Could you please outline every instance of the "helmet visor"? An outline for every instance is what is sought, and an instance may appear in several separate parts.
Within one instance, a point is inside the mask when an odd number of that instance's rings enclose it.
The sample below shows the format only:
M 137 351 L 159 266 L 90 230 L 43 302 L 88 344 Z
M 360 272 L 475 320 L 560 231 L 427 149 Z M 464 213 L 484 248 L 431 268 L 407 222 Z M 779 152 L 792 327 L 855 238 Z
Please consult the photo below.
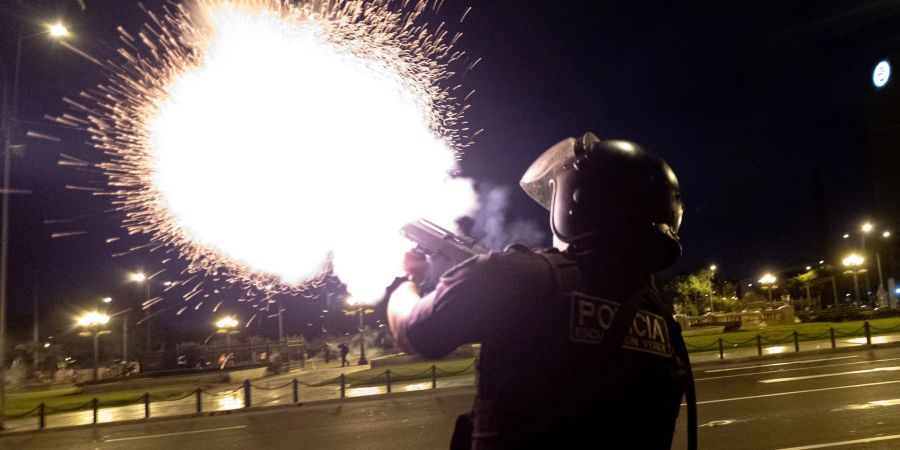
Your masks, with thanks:
M 574 158 L 576 139 L 572 138 L 567 138 L 548 149 L 532 163 L 520 180 L 520 187 L 534 200 L 546 209 L 550 210 L 553 192 L 550 182 L 554 177 L 556 172 L 561 169 L 563 165 Z

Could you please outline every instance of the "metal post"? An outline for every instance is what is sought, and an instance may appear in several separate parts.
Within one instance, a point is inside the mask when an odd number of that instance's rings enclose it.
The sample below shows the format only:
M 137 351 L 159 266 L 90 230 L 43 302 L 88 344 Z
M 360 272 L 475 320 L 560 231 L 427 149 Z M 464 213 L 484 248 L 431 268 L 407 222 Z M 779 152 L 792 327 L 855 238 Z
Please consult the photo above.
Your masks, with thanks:
M 249 379 L 245 379 L 243 384 L 244 396 L 244 407 L 248 409 L 251 405 L 251 385 Z
M 756 338 L 757 342 L 758 356 L 762 356 L 762 347 L 761 336 L 758 334 Z
M 799 352 L 800 351 L 799 346 L 799 339 L 798 332 L 794 330 L 793 335 L 795 350 L 795 352 Z
M 831 279 L 833 291 L 834 303 L 834 307 L 838 307 L 839 301 L 836 285 L 836 277 L 832 276 Z
M 293 397 L 293 403 L 296 403 L 295 404 L 299 402 L 299 385 L 298 381 L 295 377 L 292 381 Z
M 436 389 L 436 365 L 432 365 L 431 368 L 432 388 L 432 389 Z
M 148 302 L 145 311 L 146 330 L 147 346 L 147 351 L 148 353 L 152 351 L 152 330 L 150 316 L 150 306 L 149 302 L 150 298 L 150 279 L 146 278 L 144 281 L 146 286 L 145 295 L 145 300 Z
M 830 327 L 830 333 L 831 347 L 832 349 L 836 348 L 835 333 L 835 332 L 833 327 Z
M 93 337 L 93 367 L 92 365 L 93 373 L 93 381 L 96 382 L 98 381 L 98 354 L 99 350 L 98 339 L 99 335 L 98 330 L 94 330 L 92 337 Z
M 360 357 L 358 363 L 360 365 L 365 365 L 369 363 L 365 355 L 365 336 L 364 332 L 365 328 L 364 319 L 365 309 L 362 305 L 360 308 L 360 322 L 359 327 L 360 335 Z
M 346 397 L 346 383 L 345 376 L 342 372 L 339 377 L 340 383 L 340 398 L 343 399 Z
M 854 285 L 855 293 L 855 300 L 859 303 L 861 304 L 862 300 L 860 294 L 860 292 L 858 280 L 858 275 L 856 270 L 853 270 Z
M 46 404 L 42 403 L 39 406 L 39 429 L 42 430 L 44 429 L 46 424 L 45 409 L 45 405 Z
M 150 394 L 145 392 L 143 400 L 144 402 L 144 406 L 145 418 L 149 418 L 150 416 Z
M 17 44 L 14 80 L 12 91 L 12 103 L 9 107 L 6 100 L 8 93 L 6 83 L 4 83 L 3 105 L 5 110 L 3 116 L 4 145 L 3 152 L 3 176 L 2 195 L 2 219 L 0 219 L 0 430 L 4 429 L 6 402 L 5 392 L 6 386 L 5 379 L 6 311 L 9 233 L 9 193 L 11 173 L 11 164 L 12 136 L 13 128 L 12 117 L 15 113 L 17 98 L 18 79 L 21 56 L 22 33 L 24 28 L 24 23 L 19 29 Z
M 279 342 L 284 342 L 284 338 L 283 319 L 282 314 L 284 310 L 280 305 L 280 304 L 281 303 L 277 304 L 278 308 L 278 336 Z
M 93 424 L 97 424 L 98 422 L 98 415 L 99 403 L 97 398 L 96 397 L 92 399 L 93 417 Z
M 721 338 L 718 338 L 719 358 L 722 359 L 724 359 L 724 351 L 723 338 L 719 337 Z
M 867 345 L 871 345 L 872 343 L 871 338 L 871 334 L 870 325 L 868 321 L 864 321 L 864 326 L 866 341 Z
M 390 369 L 386 369 L 386 385 L 387 393 L 391 393 L 391 373 Z
M 128 342 L 127 338 L 128 332 L 128 315 L 127 311 L 123 313 L 122 324 L 122 361 L 127 364 L 128 360 Z
M 196 413 L 198 415 L 202 413 L 202 392 L 200 388 L 195 389 Z

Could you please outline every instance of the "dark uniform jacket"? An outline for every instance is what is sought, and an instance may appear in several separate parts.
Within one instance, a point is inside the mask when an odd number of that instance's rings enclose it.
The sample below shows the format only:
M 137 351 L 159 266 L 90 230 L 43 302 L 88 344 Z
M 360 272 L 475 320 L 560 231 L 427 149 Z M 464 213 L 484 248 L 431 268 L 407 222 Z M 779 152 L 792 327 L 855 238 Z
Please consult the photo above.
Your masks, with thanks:
M 440 280 L 434 292 L 424 297 L 402 321 L 392 317 L 393 331 L 406 350 L 431 358 L 441 358 L 465 343 L 481 342 L 478 394 L 474 411 L 473 448 L 634 448 L 649 449 L 670 448 L 685 383 L 682 364 L 674 354 L 671 339 L 671 311 L 660 302 L 644 277 L 615 275 L 615 270 L 605 270 L 598 264 L 586 264 L 559 252 L 543 254 L 520 250 L 477 256 L 451 269 Z M 620 302 L 640 296 L 640 306 L 631 324 L 624 324 L 621 349 L 602 344 L 614 322 Z M 563 291 L 579 291 L 564 296 Z

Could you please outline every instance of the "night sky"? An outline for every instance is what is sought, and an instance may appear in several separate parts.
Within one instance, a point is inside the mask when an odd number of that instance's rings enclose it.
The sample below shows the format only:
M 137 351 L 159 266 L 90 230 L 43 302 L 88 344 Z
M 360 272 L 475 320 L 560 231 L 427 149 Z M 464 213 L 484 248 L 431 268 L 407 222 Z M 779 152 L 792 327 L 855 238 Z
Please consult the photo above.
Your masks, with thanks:
M 682 232 L 685 254 L 670 274 L 716 263 L 727 277 L 735 280 L 822 260 L 815 238 L 830 230 L 829 243 L 838 244 L 841 235 L 872 215 L 865 103 L 880 93 L 871 86 L 873 65 L 900 45 L 900 5 L 879 1 L 827 2 L 703 2 L 690 7 L 629 1 L 446 1 L 439 12 L 427 14 L 429 22 L 446 21 L 449 31 L 464 33 L 456 48 L 481 62 L 455 80 L 475 92 L 467 116 L 473 129 L 484 129 L 462 159 L 463 173 L 484 184 L 513 187 L 533 159 L 560 139 L 592 131 L 602 138 L 632 140 L 666 159 L 680 177 L 686 206 Z M 50 332 L 64 328 L 73 309 L 108 295 L 134 302 L 141 294 L 134 285 L 123 282 L 129 270 L 155 271 L 160 256 L 138 252 L 113 259 L 112 254 L 145 242 L 139 235 L 108 245 L 105 238 L 122 235 L 108 202 L 84 192 L 64 189 L 68 183 L 84 186 L 103 181 L 99 175 L 56 165 L 61 153 L 99 161 L 101 156 L 85 146 L 86 134 L 53 127 L 43 116 L 67 111 L 61 99 L 103 81 L 103 69 L 40 35 L 23 39 L 18 108 L 20 134 L 31 129 L 62 138 L 60 143 L 27 138 L 24 155 L 13 159 L 13 187 L 32 192 L 12 197 L 9 322 L 11 333 L 28 337 L 32 296 L 40 297 L 43 321 Z M 133 31 L 147 18 L 134 1 L 87 0 L 83 12 L 77 1 L 4 0 L 0 9 L 0 63 L 6 86 L 11 82 L 19 27 L 25 22 L 24 36 L 40 31 L 40 19 L 60 17 L 75 35 L 73 44 L 100 59 L 113 58 L 117 25 Z M 509 216 L 546 226 L 546 213 L 514 188 Z M 166 315 L 165 322 L 175 329 L 209 329 L 204 317 Z M 821 173 L 828 222 L 815 220 L 815 173 Z M 294 303 L 288 332 L 300 332 L 305 320 Z M 85 231 L 81 235 L 51 239 L 52 232 Z M 159 11 L 161 1 L 144 1 L 148 9 Z M 474 7 L 461 25 L 458 20 L 468 6 Z M 890 227 L 890 217 L 879 223 Z

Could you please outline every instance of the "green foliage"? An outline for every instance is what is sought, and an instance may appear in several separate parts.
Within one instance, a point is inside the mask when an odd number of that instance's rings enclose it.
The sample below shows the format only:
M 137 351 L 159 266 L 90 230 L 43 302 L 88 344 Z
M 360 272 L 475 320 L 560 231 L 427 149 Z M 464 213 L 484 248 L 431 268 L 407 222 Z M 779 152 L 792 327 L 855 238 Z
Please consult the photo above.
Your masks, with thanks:
M 734 284 L 716 277 L 716 272 L 708 269 L 701 269 L 694 273 L 677 277 L 671 280 L 662 290 L 669 296 L 683 313 L 690 315 L 700 315 L 707 312 L 712 301 L 714 312 L 728 312 L 740 309 L 740 304 L 736 299 L 736 289 Z

